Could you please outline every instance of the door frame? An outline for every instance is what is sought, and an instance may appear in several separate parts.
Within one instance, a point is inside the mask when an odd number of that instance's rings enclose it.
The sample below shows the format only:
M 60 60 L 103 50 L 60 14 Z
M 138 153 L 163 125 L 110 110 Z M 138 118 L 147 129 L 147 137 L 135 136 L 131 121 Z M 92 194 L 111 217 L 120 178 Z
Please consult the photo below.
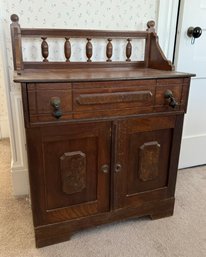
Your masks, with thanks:
M 179 7 L 181 0 L 166 0 L 168 1 L 163 0 L 159 0 L 158 20 L 157 21 L 157 33 L 159 37 L 159 39 L 160 45 L 164 53 L 168 59 L 172 61 L 174 56 L 176 35 L 178 17 Z
M 194 149 L 204 149 L 206 144 L 206 135 L 205 131 L 202 133 L 197 132 L 184 133 L 184 126 L 183 128 L 183 132 L 181 148 L 180 154 L 179 169 L 181 169 L 198 166 L 203 165 L 205 165 L 206 162 L 205 151 L 199 151 L 199 153 L 194 159 Z M 187 37 L 186 32 L 189 26 L 193 25 L 195 24 L 187 24 L 189 25 L 183 27 L 184 23 L 184 19 L 186 14 L 185 12 L 185 8 L 186 0 L 180 0 L 179 17 L 179 19 L 177 29 L 177 38 L 175 50 L 174 61 L 175 66 L 178 67 L 178 69 L 182 69 L 179 64 L 180 60 L 180 55 L 182 39 L 182 35 L 184 32 L 184 37 Z M 201 82 L 201 80 L 205 80 L 206 76 L 204 75 L 202 76 L 197 76 L 192 78 L 191 81 L 190 91 L 190 95 L 189 102 L 193 92 L 193 88 L 197 89 L 197 83 Z M 185 126 L 187 123 L 187 117 L 185 120 Z M 193 156 L 193 158 L 188 158 L 188 156 Z M 181 70 L 186 72 L 188 71 L 186 70 Z M 189 109 L 190 107 L 190 101 L 189 103 Z M 188 40 L 190 40 L 189 37 Z

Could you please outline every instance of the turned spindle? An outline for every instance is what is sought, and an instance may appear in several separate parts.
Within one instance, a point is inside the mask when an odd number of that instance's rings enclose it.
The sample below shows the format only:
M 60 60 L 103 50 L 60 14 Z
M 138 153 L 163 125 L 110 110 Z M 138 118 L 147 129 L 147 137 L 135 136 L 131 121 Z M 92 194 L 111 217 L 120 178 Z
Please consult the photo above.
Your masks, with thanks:
M 131 58 L 132 50 L 131 39 L 128 38 L 127 40 L 128 42 L 126 46 L 126 57 L 127 57 L 126 61 L 129 61 L 127 62 L 131 61 L 130 56 Z
M 87 58 L 87 62 L 91 62 L 92 60 L 91 59 L 93 51 L 92 43 L 90 42 L 91 40 L 91 38 L 87 38 L 87 42 L 88 41 L 86 45 L 86 55 L 88 59 Z
M 110 38 L 109 37 L 106 49 L 106 55 L 108 59 L 107 58 L 107 62 L 111 62 L 113 60 L 111 60 L 113 49 L 112 42 L 111 44 L 112 39 Z
M 41 37 L 42 41 L 43 40 L 41 45 L 42 55 L 44 59 L 43 58 L 43 62 L 48 62 L 48 59 L 47 58 L 49 54 L 49 50 L 48 43 L 46 41 L 47 37 Z
M 69 37 L 65 37 L 65 41 L 66 39 L 64 46 L 64 55 L 65 53 L 66 62 L 70 62 L 71 52 L 71 44 L 69 40 Z

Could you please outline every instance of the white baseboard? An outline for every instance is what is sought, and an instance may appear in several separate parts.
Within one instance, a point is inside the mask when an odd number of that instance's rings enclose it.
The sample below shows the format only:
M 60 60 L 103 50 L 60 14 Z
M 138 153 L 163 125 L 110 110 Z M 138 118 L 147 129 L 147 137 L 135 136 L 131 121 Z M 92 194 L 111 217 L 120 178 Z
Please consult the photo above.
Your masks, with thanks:
M 186 137 L 183 137 L 181 147 L 180 157 L 179 166 L 180 169 L 189 167 L 202 165 L 206 164 L 206 153 L 205 149 L 206 143 L 206 134 L 202 134 L 204 135 L 198 135 Z
M 28 195 L 30 190 L 29 187 L 28 171 L 27 169 L 23 169 L 20 167 L 16 167 L 12 165 L 11 171 L 13 191 L 13 195 L 17 197 L 24 196 L 24 195 Z
M 0 116 L 0 139 L 3 138 L 8 138 L 10 135 L 9 130 L 9 126 L 8 117 L 6 116 Z
M 12 145 L 13 152 L 12 154 L 11 173 L 12 175 L 13 193 L 16 196 L 22 196 L 28 194 L 29 194 L 28 170 L 27 159 L 25 132 L 23 117 L 22 104 L 22 100 L 20 92 L 12 92 L 10 93 L 11 103 L 11 107 L 13 115 L 13 129 L 14 145 Z

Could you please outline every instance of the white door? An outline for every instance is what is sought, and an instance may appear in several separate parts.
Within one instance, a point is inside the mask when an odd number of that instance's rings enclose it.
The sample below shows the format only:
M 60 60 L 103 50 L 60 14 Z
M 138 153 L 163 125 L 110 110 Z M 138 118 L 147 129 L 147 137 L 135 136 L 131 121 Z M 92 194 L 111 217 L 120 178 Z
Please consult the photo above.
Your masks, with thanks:
M 188 105 L 188 110 L 185 118 L 180 158 L 179 168 L 182 168 L 206 164 L 206 0 L 181 0 L 180 19 L 178 28 L 177 43 L 175 61 L 176 70 L 188 72 L 196 73 L 196 77 L 192 79 L 190 94 Z M 187 35 L 187 31 L 190 26 L 194 27 L 198 26 L 202 28 L 202 33 L 201 37 L 195 40 L 194 44 L 191 43 L 191 39 Z

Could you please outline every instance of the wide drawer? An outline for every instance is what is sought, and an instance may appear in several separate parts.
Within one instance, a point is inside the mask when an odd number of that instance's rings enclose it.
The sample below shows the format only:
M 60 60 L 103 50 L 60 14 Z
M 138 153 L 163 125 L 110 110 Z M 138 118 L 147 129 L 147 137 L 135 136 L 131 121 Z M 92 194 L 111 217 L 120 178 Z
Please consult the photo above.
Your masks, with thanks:
M 153 108 L 155 97 L 155 88 L 156 80 L 151 80 L 149 81 L 126 81 L 104 82 L 82 83 L 73 83 L 73 104 L 74 118 L 90 118 L 93 116 L 97 117 L 125 115 L 139 113 L 151 112 Z

